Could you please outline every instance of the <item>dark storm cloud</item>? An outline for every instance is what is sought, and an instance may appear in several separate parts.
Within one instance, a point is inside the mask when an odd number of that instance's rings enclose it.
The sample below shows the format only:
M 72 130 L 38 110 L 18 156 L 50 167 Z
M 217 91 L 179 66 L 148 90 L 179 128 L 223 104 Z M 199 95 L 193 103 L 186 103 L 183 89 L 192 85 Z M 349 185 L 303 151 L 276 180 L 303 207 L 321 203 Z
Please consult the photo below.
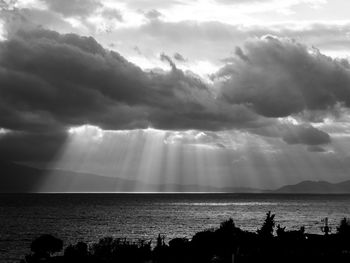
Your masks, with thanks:
M 141 70 L 128 62 L 118 54 L 113 52 L 107 52 L 92 38 L 86 38 L 71 34 L 67 35 L 60 35 L 52 31 L 38 30 L 28 33 L 22 32 L 12 39 L 0 44 L 1 103 L 2 107 L 20 117 L 13 123 L 24 123 L 21 118 L 33 123 L 41 123 L 41 119 L 52 119 L 52 123 L 62 124 L 63 126 L 85 122 L 89 122 L 96 117 L 108 111 L 114 111 L 125 104 L 133 104 L 140 102 L 138 95 L 146 99 L 148 93 L 143 88 L 148 79 Z M 12 125 L 8 125 L 4 128 L 19 129 Z M 112 99 L 117 97 L 118 104 Z
M 342 103 L 346 106 L 350 107 L 350 71 L 340 62 L 322 54 L 316 49 L 310 50 L 305 46 L 293 40 L 269 36 L 247 42 L 244 47 L 244 58 L 242 59 L 243 52 L 239 52 L 227 65 L 220 70 L 217 76 L 222 79 L 221 86 L 221 96 L 232 104 L 244 104 L 252 108 L 259 114 L 268 117 L 284 117 L 307 110 L 322 110 L 332 108 L 338 103 Z
M 232 105 L 215 100 L 213 95 L 208 86 L 201 81 L 199 77 L 187 74 L 176 68 L 171 58 L 163 54 L 161 58 L 172 64 L 171 72 L 157 73 L 153 72 L 147 73 L 125 59 L 117 53 L 106 50 L 90 37 L 83 37 L 73 34 L 61 35 L 52 31 L 38 29 L 30 32 L 19 32 L 12 38 L 0 44 L 1 121 L 0 126 L 11 130 L 28 130 L 35 131 L 55 129 L 61 130 L 71 126 L 86 124 L 86 123 L 110 129 L 126 129 L 151 127 L 160 128 L 189 129 L 187 128 L 217 130 L 247 125 L 251 126 L 260 125 L 260 118 L 245 107 L 240 105 Z
M 25 159 L 36 144 L 42 139 L 41 150 L 37 156 L 39 160 L 41 155 L 53 156 L 58 153 L 54 150 L 66 140 L 67 129 L 72 126 L 87 124 L 95 125 L 105 129 L 134 129 L 151 127 L 160 129 L 181 130 L 193 129 L 200 130 L 208 130 L 247 129 L 258 134 L 260 128 L 260 134 L 282 139 L 289 144 L 322 145 L 330 142 L 329 135 L 309 125 L 288 126 L 280 128 L 277 120 L 269 117 L 284 116 L 304 110 L 326 109 L 337 103 L 341 102 L 348 106 L 348 69 L 341 63 L 324 56 L 317 52 L 311 53 L 304 46 L 289 40 L 280 40 L 272 37 L 250 42 L 242 49 L 236 48 L 236 57 L 217 74 L 217 81 L 221 89 L 217 91 L 190 72 L 186 73 L 176 67 L 175 63 L 169 56 L 162 54 L 161 59 L 171 64 L 171 70 L 167 72 L 155 71 L 145 72 L 116 53 L 105 49 L 91 37 L 83 37 L 73 34 L 60 34 L 56 32 L 40 29 L 26 31 L 19 31 L 9 39 L 0 43 L 0 127 L 13 131 L 2 136 L 0 157 L 9 156 Z M 21 149 L 22 144 L 28 151 Z

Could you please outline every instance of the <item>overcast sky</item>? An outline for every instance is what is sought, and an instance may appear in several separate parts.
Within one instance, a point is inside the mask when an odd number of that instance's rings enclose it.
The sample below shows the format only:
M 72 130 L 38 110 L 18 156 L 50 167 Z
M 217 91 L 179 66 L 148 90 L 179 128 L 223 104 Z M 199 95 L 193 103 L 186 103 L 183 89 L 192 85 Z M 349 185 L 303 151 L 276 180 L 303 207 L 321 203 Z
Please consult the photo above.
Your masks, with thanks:
M 350 69 L 349 58 L 350 36 L 349 1 L 343 0 L 245 0 L 168 0 L 18 0 L 0 0 L 0 159 L 43 166 L 165 184 L 170 183 L 224 186 L 244 186 L 270 188 L 303 180 L 326 180 L 334 182 L 350 179 Z

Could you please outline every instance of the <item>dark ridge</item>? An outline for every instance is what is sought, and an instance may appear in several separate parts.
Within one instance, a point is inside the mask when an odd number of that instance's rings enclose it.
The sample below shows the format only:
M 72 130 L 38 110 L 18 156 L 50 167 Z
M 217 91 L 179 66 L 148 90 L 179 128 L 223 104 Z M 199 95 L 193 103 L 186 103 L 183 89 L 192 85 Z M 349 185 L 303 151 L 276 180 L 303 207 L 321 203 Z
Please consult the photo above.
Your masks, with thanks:
M 350 193 L 350 180 L 346 181 L 337 183 L 331 183 L 324 181 L 304 181 L 294 185 L 287 185 L 280 188 L 272 192 L 279 193 L 304 193 L 325 194 L 335 194 Z
M 275 190 L 266 190 L 243 187 L 216 187 L 200 185 L 181 185 L 177 184 L 165 185 L 154 184 L 143 182 L 137 182 L 133 180 L 124 179 L 116 177 L 103 176 L 94 174 L 52 169 L 39 169 L 20 164 L 3 161 L 0 160 L 0 193 L 23 193 L 43 191 L 44 192 L 114 192 L 118 191 L 129 192 L 139 191 L 150 192 L 205 192 L 228 193 L 279 193 L 283 194 L 287 193 L 294 194 L 346 194 L 350 193 L 350 180 L 338 183 L 331 183 L 324 181 L 304 181 L 294 185 L 287 185 Z M 138 189 L 134 189 L 137 184 Z M 44 188 L 40 188 L 43 184 Z
M 0 193 L 22 193 L 43 191 L 46 192 L 113 192 L 118 191 L 129 192 L 140 191 L 139 188 L 146 192 L 156 192 L 160 191 L 165 192 L 216 192 L 239 193 L 260 193 L 265 191 L 259 189 L 232 187 L 221 188 L 209 186 L 193 185 L 184 185 L 176 184 L 164 185 L 152 184 L 144 182 L 137 182 L 133 180 L 129 180 L 116 177 L 103 176 L 94 174 L 52 169 L 39 169 L 20 164 L 1 161 L 0 164 Z M 139 189 L 135 189 L 136 184 Z M 43 184 L 44 188 L 40 188 Z
M 0 160 L 0 192 L 5 193 L 12 193 L 31 192 L 35 192 L 38 185 L 45 177 L 45 172 L 42 170 L 29 167 L 13 163 Z

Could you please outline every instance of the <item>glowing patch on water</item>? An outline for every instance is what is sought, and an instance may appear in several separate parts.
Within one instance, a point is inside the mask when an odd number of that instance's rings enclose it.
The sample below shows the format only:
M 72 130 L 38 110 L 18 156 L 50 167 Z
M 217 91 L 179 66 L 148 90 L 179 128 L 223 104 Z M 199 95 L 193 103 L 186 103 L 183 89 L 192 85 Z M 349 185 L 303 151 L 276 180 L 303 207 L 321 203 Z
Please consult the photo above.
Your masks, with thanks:
M 193 206 L 277 206 L 278 204 L 279 203 L 271 202 L 218 202 L 202 202 L 193 203 L 191 202 L 182 202 L 180 203 L 172 203 L 172 205 L 176 205 Z

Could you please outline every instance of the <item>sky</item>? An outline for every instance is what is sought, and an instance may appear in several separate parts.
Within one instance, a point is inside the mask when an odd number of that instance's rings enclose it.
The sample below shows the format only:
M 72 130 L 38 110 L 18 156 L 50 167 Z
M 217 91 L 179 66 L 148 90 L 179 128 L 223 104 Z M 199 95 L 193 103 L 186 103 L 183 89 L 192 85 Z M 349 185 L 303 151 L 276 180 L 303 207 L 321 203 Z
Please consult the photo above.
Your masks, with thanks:
M 131 180 L 135 181 L 135 191 L 143 191 L 137 186 L 143 183 L 213 186 L 218 187 L 249 187 L 269 189 L 306 180 L 324 180 L 336 182 L 350 179 L 350 66 L 349 62 L 350 36 L 349 1 L 343 0 L 245 0 L 120 0 L 0 0 L 0 159 L 30 165 L 35 167 L 75 171 Z

